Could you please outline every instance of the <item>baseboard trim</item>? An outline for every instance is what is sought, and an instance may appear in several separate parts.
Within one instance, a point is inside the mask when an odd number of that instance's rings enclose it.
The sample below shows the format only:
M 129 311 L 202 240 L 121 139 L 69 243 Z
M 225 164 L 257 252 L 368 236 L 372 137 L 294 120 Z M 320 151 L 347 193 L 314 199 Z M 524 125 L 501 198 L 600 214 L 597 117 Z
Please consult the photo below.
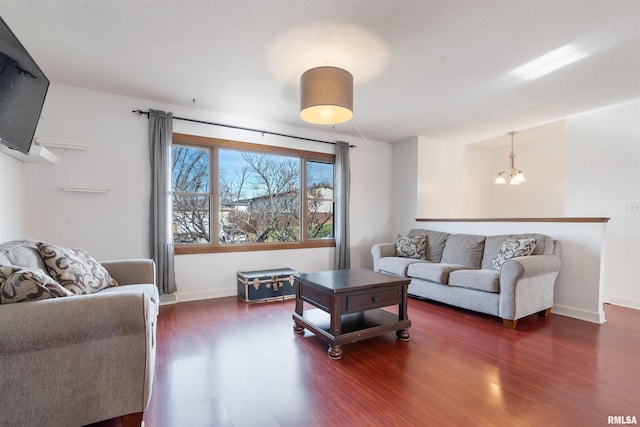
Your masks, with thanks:
M 160 306 L 176 304 L 177 303 L 177 299 L 175 294 L 166 294 L 160 296 Z
M 554 305 L 551 310 L 551 313 L 573 318 L 598 324 L 603 324 L 606 322 L 605 315 L 604 311 L 595 312 L 568 306 L 558 305 Z
M 176 298 L 178 303 L 183 302 L 202 300 L 219 298 L 233 296 L 237 295 L 237 288 L 226 288 L 228 289 L 210 290 L 205 291 L 185 292 L 176 292 Z
M 613 305 L 614 305 L 640 310 L 640 301 L 626 298 L 612 297 L 610 297 L 608 302 Z
M 219 298 L 233 296 L 237 296 L 237 290 L 234 288 L 225 289 L 212 291 L 178 292 L 171 294 L 162 295 L 160 298 L 160 306 L 178 304 L 176 303 L 202 300 Z

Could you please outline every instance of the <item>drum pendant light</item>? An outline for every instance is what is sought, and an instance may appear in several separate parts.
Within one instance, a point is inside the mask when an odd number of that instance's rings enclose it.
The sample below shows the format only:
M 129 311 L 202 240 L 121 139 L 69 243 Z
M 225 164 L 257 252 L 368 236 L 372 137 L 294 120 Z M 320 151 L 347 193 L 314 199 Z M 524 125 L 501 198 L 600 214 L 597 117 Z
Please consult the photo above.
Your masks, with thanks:
M 300 117 L 307 122 L 318 124 L 337 124 L 350 120 L 353 115 L 353 76 L 347 71 L 340 68 L 328 66 L 323 66 L 310 69 L 303 73 L 300 79 L 300 87 L 301 91 L 300 100 Z

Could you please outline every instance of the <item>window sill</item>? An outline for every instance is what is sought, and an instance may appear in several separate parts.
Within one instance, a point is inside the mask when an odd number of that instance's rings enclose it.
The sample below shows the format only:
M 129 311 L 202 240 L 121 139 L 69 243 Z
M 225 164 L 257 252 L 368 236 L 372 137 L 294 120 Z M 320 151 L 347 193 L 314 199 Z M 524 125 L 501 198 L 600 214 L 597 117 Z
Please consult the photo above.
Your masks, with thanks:
M 277 243 L 251 244 L 231 244 L 223 245 L 201 244 L 176 244 L 174 248 L 175 255 L 199 254 L 208 253 L 246 252 L 282 250 L 332 247 L 336 246 L 334 239 L 303 242 Z

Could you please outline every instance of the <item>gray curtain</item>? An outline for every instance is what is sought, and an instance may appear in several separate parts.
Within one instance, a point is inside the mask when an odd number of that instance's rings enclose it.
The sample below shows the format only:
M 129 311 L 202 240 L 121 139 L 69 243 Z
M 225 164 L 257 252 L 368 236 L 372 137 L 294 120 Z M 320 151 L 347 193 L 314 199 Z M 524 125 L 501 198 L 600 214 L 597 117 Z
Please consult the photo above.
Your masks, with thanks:
M 350 148 L 348 143 L 341 141 L 337 141 L 336 146 L 334 195 L 335 199 L 334 225 L 336 246 L 335 255 L 335 269 L 350 269 L 349 219 L 350 181 L 350 169 L 349 154 Z
M 171 201 L 170 197 L 171 183 L 171 152 L 172 130 L 172 113 L 149 109 L 149 130 L 151 173 L 150 228 L 150 253 L 156 264 L 157 270 L 156 280 L 160 295 L 174 293 L 176 289 L 174 269 L 174 252 L 172 230 Z

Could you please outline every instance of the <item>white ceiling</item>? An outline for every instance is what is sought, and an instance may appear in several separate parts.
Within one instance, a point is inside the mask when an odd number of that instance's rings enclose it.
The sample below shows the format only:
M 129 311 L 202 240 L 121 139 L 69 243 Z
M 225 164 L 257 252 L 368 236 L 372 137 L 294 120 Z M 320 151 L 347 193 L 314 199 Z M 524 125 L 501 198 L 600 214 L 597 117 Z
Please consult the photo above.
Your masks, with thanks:
M 68 84 L 166 103 L 190 106 L 227 114 L 316 129 L 327 128 L 305 123 L 299 117 L 299 77 L 306 69 L 325 64 L 347 68 L 354 76 L 354 120 L 335 126 L 336 132 L 358 136 L 357 127 L 369 139 L 394 142 L 416 134 L 466 144 L 551 122 L 586 111 L 640 98 L 640 1 L 636 0 L 348 0 L 229 0 L 225 1 L 187 0 L 0 0 L 0 13 L 52 82 Z M 584 51 L 585 58 L 536 80 L 524 81 L 510 71 L 544 54 L 570 44 Z

